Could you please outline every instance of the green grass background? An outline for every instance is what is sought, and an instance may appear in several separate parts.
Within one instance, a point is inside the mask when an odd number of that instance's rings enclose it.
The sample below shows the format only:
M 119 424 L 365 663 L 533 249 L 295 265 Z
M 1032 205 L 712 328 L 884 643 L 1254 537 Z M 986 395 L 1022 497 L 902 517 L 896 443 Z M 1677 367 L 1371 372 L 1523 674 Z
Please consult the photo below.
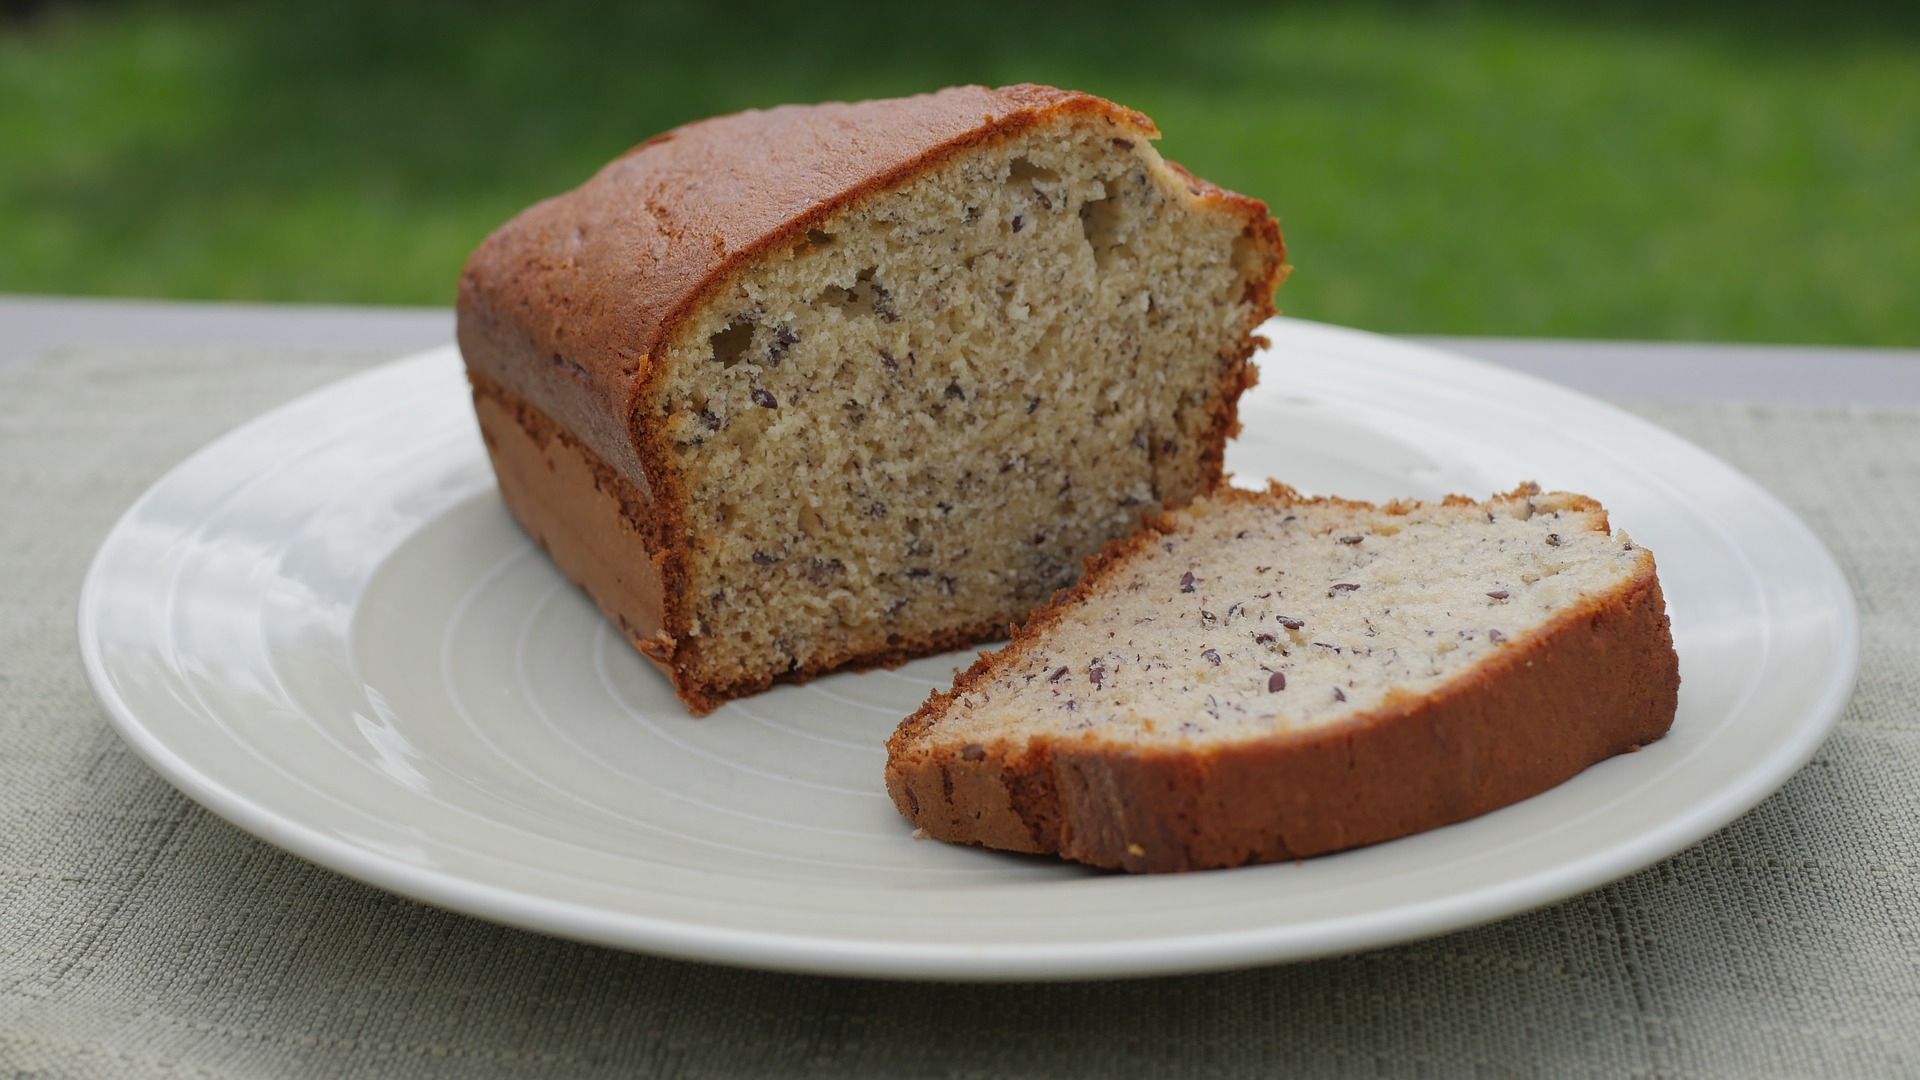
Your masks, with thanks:
M 17 3 L 0 15 L 0 291 L 226 299 L 448 304 L 464 253 L 522 205 L 575 184 L 647 134 L 705 115 L 772 103 L 912 93 L 958 82 L 1042 81 L 1094 91 L 1150 113 L 1166 133 L 1161 151 L 1215 181 L 1266 199 L 1282 223 L 1297 272 L 1280 297 L 1289 314 L 1393 332 L 1920 345 L 1920 4 L 1197 3 L 1038 3 L 952 6 L 825 3 L 433 4 L 311 0 L 284 4 Z

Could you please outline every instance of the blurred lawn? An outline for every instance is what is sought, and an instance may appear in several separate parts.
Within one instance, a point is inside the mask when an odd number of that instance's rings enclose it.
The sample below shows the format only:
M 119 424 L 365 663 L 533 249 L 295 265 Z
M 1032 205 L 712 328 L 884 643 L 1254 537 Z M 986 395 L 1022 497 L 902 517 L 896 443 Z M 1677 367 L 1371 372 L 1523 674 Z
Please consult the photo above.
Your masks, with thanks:
M 1384 331 L 1917 345 L 1920 331 L 1920 5 L 1687 3 L 1557 6 L 1542 2 L 1353 4 L 1139 3 L 901 6 L 783 3 L 462 5 L 311 0 L 296 4 L 41 4 L 0 17 L 0 292 L 447 304 L 465 251 L 522 205 L 575 184 L 641 137 L 702 115 L 773 103 L 909 93 L 957 82 L 1043 81 L 1095 91 L 1150 113 L 1168 134 L 1161 150 L 1207 177 L 1266 199 L 1282 222 L 1297 272 L 1280 296 L 1288 313 Z

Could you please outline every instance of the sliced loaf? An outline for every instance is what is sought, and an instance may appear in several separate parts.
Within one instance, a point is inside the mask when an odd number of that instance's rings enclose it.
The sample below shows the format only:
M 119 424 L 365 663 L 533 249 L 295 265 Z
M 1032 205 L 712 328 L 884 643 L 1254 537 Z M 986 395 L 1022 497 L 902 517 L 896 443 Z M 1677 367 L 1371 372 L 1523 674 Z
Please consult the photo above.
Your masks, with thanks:
M 885 664 L 990 638 L 1074 580 L 1084 557 L 1134 528 L 1141 513 L 1183 503 L 1214 483 L 1282 263 L 1279 232 L 1261 202 L 1208 185 L 1157 155 L 1148 118 L 1090 95 L 1035 86 L 963 87 L 911 99 L 777 108 L 702 121 L 653 138 L 613 162 L 579 189 L 528 209 L 475 251 L 460 282 L 458 330 L 482 427 L 508 508 L 638 649 L 664 669 L 695 713 L 740 695 L 843 667 Z

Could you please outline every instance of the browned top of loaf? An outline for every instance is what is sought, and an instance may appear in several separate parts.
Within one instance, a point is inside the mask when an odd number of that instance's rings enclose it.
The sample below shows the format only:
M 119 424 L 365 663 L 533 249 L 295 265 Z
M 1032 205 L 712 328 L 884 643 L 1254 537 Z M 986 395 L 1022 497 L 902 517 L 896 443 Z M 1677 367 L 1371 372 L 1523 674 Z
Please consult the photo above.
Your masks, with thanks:
M 648 361 L 697 305 L 757 254 L 794 240 L 851 201 L 908 179 L 957 152 L 1064 114 L 1104 115 L 1141 137 L 1159 136 L 1150 118 L 1089 94 L 1025 84 L 1002 88 L 958 87 L 911 98 L 773 108 L 702 120 L 653 137 L 612 162 L 580 188 L 528 208 L 489 237 L 470 257 L 459 284 L 460 338 L 470 363 L 492 352 L 486 341 L 509 323 L 528 353 L 550 358 L 614 415 L 628 416 L 647 380 Z M 1201 196 L 1231 203 L 1279 239 L 1262 203 L 1194 179 L 1189 182 Z M 567 414 L 584 403 L 548 399 L 562 423 L 593 429 L 598 418 Z

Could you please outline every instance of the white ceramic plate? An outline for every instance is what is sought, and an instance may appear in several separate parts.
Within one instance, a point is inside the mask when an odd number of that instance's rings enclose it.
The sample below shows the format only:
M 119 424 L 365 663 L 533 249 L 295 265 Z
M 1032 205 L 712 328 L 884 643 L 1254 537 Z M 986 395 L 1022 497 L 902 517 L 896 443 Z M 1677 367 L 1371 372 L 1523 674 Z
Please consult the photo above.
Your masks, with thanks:
M 734 964 L 804 971 L 929 978 L 1065 978 L 1217 969 L 1325 955 L 1414 939 L 1524 911 L 1612 881 L 1702 838 L 1763 799 L 1810 757 L 1848 700 L 1858 656 L 1854 602 L 1830 555 L 1792 514 L 1748 479 L 1692 445 L 1604 404 L 1488 365 L 1351 331 L 1278 319 L 1228 465 L 1244 482 L 1277 475 L 1304 489 L 1370 499 L 1503 491 L 1526 479 L 1595 495 L 1659 560 L 1683 668 L 1679 718 L 1666 740 L 1595 767 L 1551 792 L 1460 826 L 1304 863 L 1161 877 L 1113 876 L 1051 861 L 916 841 L 881 789 L 882 743 L 896 723 L 970 658 L 962 653 L 773 691 L 696 720 L 515 527 L 498 500 L 452 348 L 395 363 L 304 397 L 219 439 L 168 474 L 125 515 L 95 559 L 82 596 L 79 637 L 91 682 L 125 738 L 170 782 L 240 827 L 324 866 L 408 896 L 500 922 L 607 945 Z

